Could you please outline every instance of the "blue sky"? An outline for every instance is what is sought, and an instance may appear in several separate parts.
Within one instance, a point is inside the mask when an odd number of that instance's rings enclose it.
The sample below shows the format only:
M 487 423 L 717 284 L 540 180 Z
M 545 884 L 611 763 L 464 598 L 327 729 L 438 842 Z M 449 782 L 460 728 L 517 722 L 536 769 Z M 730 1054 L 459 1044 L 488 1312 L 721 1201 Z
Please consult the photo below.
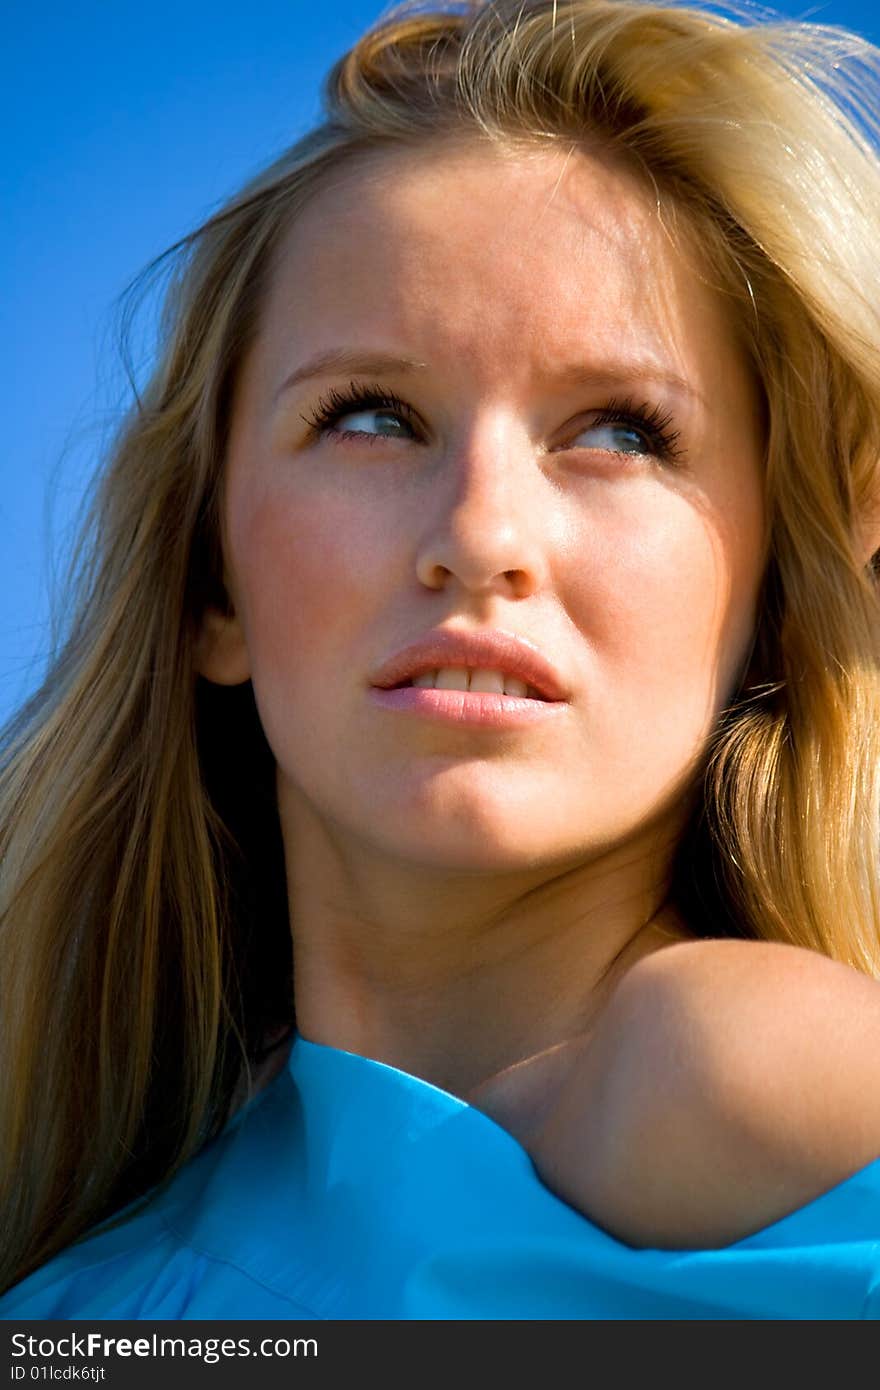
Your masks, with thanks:
M 383 0 L 327 0 L 320 6 L 305 0 L 152 0 L 148 6 L 133 0 L 49 0 L 39 5 L 13 0 L 4 10 L 4 49 L 0 62 L 0 112 L 7 135 L 0 184 L 0 304 L 5 322 L 0 344 L 0 481 L 0 724 L 38 681 L 50 643 L 49 600 L 54 564 L 66 553 L 74 511 L 123 399 L 124 381 L 113 337 L 116 299 L 140 268 L 198 222 L 253 172 L 308 128 L 318 116 L 319 83 L 329 65 L 385 7 Z M 852 27 L 880 45 L 880 15 L 871 0 L 834 0 L 806 7 L 781 0 L 775 8 L 793 16 Z

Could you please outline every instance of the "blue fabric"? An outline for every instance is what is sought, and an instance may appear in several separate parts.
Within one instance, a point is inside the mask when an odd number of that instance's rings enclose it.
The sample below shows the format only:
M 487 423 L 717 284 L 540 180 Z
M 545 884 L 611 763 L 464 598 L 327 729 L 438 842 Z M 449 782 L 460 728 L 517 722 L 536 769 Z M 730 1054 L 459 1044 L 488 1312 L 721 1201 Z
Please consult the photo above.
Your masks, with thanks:
M 483 1319 L 874 1318 L 880 1309 L 880 1159 L 775 1225 L 721 1250 L 687 1252 L 635 1250 L 613 1239 L 555 1197 L 539 1181 L 523 1148 L 489 1118 L 448 1093 L 390 1066 L 297 1038 L 287 1068 L 142 1211 L 115 1229 L 100 1231 L 61 1254 L 0 1298 L 2 1319 Z

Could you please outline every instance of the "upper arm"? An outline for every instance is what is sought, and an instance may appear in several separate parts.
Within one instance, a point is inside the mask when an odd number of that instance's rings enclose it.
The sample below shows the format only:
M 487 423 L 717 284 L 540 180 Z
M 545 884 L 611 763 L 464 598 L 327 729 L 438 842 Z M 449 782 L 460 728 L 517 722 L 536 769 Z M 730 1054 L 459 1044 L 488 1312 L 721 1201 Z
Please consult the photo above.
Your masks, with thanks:
M 619 1238 L 638 1246 L 712 1247 L 738 1240 L 803 1206 L 880 1155 L 880 1073 L 880 984 L 847 967 L 800 948 L 751 942 L 711 941 L 670 947 L 640 961 L 619 984 L 591 1040 L 532 1149 L 538 1170 L 553 1189 Z

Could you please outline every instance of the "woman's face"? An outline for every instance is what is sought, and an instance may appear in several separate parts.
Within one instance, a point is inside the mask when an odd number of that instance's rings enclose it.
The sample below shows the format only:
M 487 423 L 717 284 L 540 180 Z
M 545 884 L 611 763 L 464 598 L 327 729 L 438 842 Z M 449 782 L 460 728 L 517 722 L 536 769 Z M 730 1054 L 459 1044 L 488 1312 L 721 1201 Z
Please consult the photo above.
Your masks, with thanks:
M 271 278 L 260 331 L 237 388 L 225 478 L 224 543 L 228 587 L 237 614 L 202 651 L 202 672 L 219 681 L 252 680 L 261 720 L 278 765 L 279 804 L 285 833 L 315 817 L 339 843 L 413 863 L 477 871 L 577 861 L 675 825 L 707 737 L 738 679 L 750 646 L 763 567 L 762 441 L 758 398 L 722 299 L 701 280 L 696 254 L 676 250 L 659 219 L 654 199 L 632 175 L 581 152 L 493 150 L 472 145 L 377 156 L 317 196 L 285 238 Z M 509 696 L 380 695 L 372 684 L 390 656 L 438 633 L 510 633 L 536 648 L 557 674 L 561 699 L 524 704 Z M 440 662 L 440 683 L 462 684 L 455 655 Z M 507 658 L 491 654 L 468 669 L 502 668 Z M 339 405 L 353 382 L 366 401 Z

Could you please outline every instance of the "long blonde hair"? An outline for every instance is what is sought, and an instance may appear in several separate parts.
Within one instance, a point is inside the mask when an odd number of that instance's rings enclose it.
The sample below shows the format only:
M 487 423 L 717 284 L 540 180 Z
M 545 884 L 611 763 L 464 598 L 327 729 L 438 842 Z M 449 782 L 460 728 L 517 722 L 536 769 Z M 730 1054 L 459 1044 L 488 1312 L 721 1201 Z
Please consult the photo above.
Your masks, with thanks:
M 878 594 L 870 557 L 880 458 L 880 154 L 880 52 L 846 31 L 785 21 L 738 22 L 704 10 L 630 0 L 443 0 L 392 9 L 333 67 L 325 84 L 326 119 L 177 248 L 178 270 L 168 293 L 158 368 L 127 419 L 101 478 L 76 558 L 74 616 L 43 684 L 5 729 L 0 754 L 0 1118 L 1 1288 L 10 1285 L 128 1201 L 167 1179 L 222 1126 L 241 1075 L 293 1016 L 289 925 L 272 764 L 249 687 L 213 688 L 194 674 L 193 639 L 206 604 L 224 604 L 218 504 L 232 382 L 253 337 L 272 249 L 308 199 L 365 154 L 457 134 L 484 141 L 597 141 L 637 166 L 655 189 L 661 216 L 696 233 L 711 276 L 746 342 L 766 397 L 770 560 L 751 670 L 707 749 L 703 793 L 676 864 L 672 889 L 695 931 L 797 942 L 875 973 L 880 955 Z

